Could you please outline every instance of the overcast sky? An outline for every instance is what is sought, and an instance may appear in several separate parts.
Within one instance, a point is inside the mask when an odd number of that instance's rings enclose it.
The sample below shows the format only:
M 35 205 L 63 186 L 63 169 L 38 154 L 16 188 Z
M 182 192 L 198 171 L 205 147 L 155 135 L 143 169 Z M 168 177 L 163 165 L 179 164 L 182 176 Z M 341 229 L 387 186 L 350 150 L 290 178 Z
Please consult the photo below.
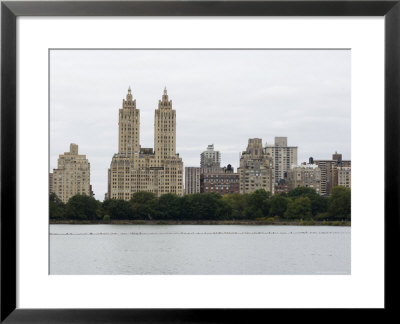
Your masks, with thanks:
M 239 162 L 239 152 L 245 150 L 249 138 L 262 138 L 264 144 L 273 144 L 274 136 L 288 136 L 288 146 L 298 146 L 299 163 L 305 161 L 311 156 L 315 159 L 329 159 L 335 151 L 342 153 L 344 159 L 351 159 L 350 50 L 52 50 L 50 54 L 50 169 L 56 168 L 58 155 L 69 150 L 69 143 L 79 144 L 79 154 L 86 154 L 91 166 L 91 181 L 96 199 L 103 200 L 107 185 L 107 171 L 114 153 L 118 152 L 118 111 L 130 85 L 141 116 L 140 142 L 142 147 L 154 147 L 154 113 L 165 85 L 177 115 L 177 152 L 183 158 L 184 166 L 199 166 L 201 153 L 211 143 L 221 152 L 222 165 L 231 164 L 237 169 Z

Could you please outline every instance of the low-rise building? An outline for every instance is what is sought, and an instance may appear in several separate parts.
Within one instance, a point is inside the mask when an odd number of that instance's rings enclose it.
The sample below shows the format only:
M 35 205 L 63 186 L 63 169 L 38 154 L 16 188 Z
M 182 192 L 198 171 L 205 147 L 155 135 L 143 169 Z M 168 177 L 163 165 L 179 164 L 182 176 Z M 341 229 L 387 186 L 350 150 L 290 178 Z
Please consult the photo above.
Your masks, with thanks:
M 223 194 L 239 193 L 239 173 L 234 173 L 234 169 L 229 163 L 228 166 L 222 168 L 217 172 L 208 172 L 200 174 L 200 192 L 204 193 L 207 192 L 215 192 Z
M 280 181 L 275 184 L 274 189 L 274 194 L 276 194 L 287 193 L 289 190 L 289 188 L 287 180 L 285 180 L 281 179 Z M 285 174 L 285 179 L 287 179 L 287 171 Z

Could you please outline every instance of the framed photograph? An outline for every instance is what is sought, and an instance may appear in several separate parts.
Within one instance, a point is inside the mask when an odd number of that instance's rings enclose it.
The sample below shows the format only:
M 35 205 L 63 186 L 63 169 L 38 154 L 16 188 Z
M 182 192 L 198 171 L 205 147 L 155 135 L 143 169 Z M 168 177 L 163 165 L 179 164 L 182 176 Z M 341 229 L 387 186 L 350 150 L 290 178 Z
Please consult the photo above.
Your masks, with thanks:
M 128 1 L 124 2 L 4 1 L 1 6 L 1 160 L 1 322 L 233 322 L 241 317 L 264 316 L 270 309 L 395 309 L 393 293 L 399 285 L 392 259 L 398 252 L 399 105 L 400 5 L 397 1 Z

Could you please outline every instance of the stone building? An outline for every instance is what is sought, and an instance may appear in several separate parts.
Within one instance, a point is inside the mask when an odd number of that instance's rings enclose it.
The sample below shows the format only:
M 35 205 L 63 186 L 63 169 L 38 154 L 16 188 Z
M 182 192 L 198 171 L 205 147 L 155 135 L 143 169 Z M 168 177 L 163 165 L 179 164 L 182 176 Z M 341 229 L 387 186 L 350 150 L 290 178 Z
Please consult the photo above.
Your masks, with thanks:
M 52 184 L 52 190 L 65 204 L 73 196 L 78 194 L 91 196 L 90 175 L 90 164 L 85 155 L 78 155 L 78 145 L 71 143 L 70 146 L 70 151 L 63 154 L 59 155 L 57 168 L 53 169 Z
M 321 195 L 321 169 L 317 165 L 313 164 L 307 164 L 303 164 L 298 166 L 294 166 L 288 171 L 287 176 L 287 181 L 289 189 L 290 190 L 294 189 L 298 187 L 304 187 L 313 188 L 317 193 Z
M 331 160 L 313 160 L 313 158 L 310 158 L 310 162 L 314 163 L 314 164 L 318 165 L 321 170 L 321 194 L 324 196 L 329 196 L 331 193 L 333 187 L 338 186 L 338 167 L 351 167 L 351 160 L 342 160 L 342 154 L 334 153 Z
M 263 149 L 266 155 L 272 158 L 274 173 L 275 181 L 278 183 L 280 180 L 285 179 L 286 174 L 290 169 L 292 165 L 297 165 L 298 153 L 298 146 L 287 146 L 287 137 L 275 137 L 274 145 L 268 145 Z
M 200 167 L 185 167 L 185 194 L 189 194 L 200 193 Z
M 234 169 L 229 163 L 226 167 L 221 168 L 216 172 L 206 172 L 200 174 L 200 193 L 211 192 L 216 192 L 222 194 L 240 193 L 239 184 L 239 173 L 234 173 Z
M 183 164 L 182 160 L 176 152 L 176 111 L 172 109 L 172 102 L 168 97 L 167 91 L 165 88 L 161 99 L 158 103 L 158 107 L 155 111 L 154 128 L 154 153 L 152 148 L 142 148 L 140 145 L 140 111 L 136 106 L 136 100 L 133 99 L 131 90 L 129 87 L 127 96 L 122 103 L 122 107 L 119 111 L 119 148 L 118 153 L 114 154 L 108 173 L 108 198 L 122 199 L 128 200 L 132 197 L 133 193 L 142 191 L 151 192 L 158 196 L 168 193 L 174 193 L 178 195 L 183 195 Z
M 272 194 L 274 193 L 274 182 L 275 184 L 273 165 L 271 157 L 266 154 L 262 146 L 262 140 L 258 138 L 248 139 L 247 150 L 241 153 L 240 162 L 240 166 L 238 169 L 240 189 L 240 193 L 250 193 L 259 189 L 263 189 Z

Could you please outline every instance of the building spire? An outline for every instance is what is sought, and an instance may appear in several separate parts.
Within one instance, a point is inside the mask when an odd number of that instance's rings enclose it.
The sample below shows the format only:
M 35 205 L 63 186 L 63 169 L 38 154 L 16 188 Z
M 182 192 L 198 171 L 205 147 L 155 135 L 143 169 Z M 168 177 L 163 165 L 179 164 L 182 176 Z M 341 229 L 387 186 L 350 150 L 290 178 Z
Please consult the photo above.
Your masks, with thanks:
M 130 101 L 128 102 L 132 101 L 133 96 L 132 98 L 131 88 L 129 84 L 128 91 L 126 98 L 126 101 Z
M 167 103 L 168 103 L 168 97 L 167 90 L 166 86 L 165 86 L 162 97 L 162 102 Z

